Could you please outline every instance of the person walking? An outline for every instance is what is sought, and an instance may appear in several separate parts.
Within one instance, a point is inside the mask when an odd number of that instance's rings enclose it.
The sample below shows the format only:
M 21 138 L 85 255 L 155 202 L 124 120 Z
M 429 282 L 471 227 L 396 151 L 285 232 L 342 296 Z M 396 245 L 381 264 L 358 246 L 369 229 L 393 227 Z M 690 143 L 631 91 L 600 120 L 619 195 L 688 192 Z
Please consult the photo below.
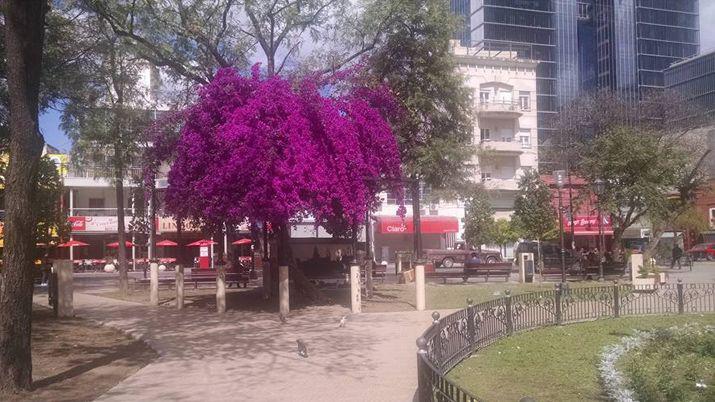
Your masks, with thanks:
M 670 269 L 673 269 L 677 261 L 678 269 L 679 271 L 681 268 L 681 264 L 680 260 L 683 254 L 683 250 L 680 248 L 678 244 L 675 244 L 672 250 L 672 258 L 671 265 Z

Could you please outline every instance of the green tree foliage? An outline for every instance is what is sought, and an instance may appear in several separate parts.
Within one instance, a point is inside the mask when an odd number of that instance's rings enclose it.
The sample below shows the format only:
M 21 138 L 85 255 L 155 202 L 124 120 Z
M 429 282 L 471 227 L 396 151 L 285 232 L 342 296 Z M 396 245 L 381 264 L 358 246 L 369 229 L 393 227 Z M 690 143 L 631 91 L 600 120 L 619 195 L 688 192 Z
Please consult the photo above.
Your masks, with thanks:
M 513 221 L 504 218 L 500 218 L 495 221 L 494 232 L 494 237 L 493 242 L 500 246 L 500 251 L 502 252 L 502 256 L 504 256 L 506 251 L 506 244 L 512 244 L 518 240 L 519 238 L 518 228 L 516 228 Z
M 669 131 L 647 131 L 635 126 L 623 126 L 609 129 L 584 147 L 583 158 L 580 168 L 580 174 L 592 182 L 598 178 L 605 181 L 605 191 L 600 197 L 602 208 L 614 217 L 614 239 L 616 244 L 620 244 L 623 232 L 639 220 L 648 220 L 653 227 L 651 242 L 646 252 L 654 250 L 662 234 L 674 225 L 679 216 L 688 211 L 692 206 L 696 193 L 703 183 L 702 165 L 705 154 L 697 146 L 682 135 L 673 136 Z
M 496 238 L 496 224 L 493 216 L 494 212 L 487 193 L 481 186 L 471 189 L 470 196 L 466 199 L 464 224 L 465 226 L 464 238 L 468 244 L 481 248 L 481 245 L 495 242 Z
M 143 132 L 153 116 L 150 110 L 156 108 L 157 94 L 150 88 L 141 85 L 141 75 L 148 71 L 156 77 L 155 71 L 144 61 L 136 58 L 126 40 L 116 35 L 105 20 L 90 15 L 84 19 L 81 33 L 84 37 L 91 38 L 96 44 L 91 51 L 92 66 L 83 71 L 85 84 L 81 92 L 83 96 L 68 100 L 63 115 L 63 127 L 73 142 L 73 164 L 92 169 L 95 175 L 111 180 L 115 184 L 118 226 L 120 287 L 121 294 L 126 294 L 128 281 L 125 240 L 124 209 L 125 205 L 124 182 L 137 164 L 143 142 Z
M 513 226 L 520 237 L 532 240 L 546 240 L 555 238 L 557 231 L 557 214 L 551 203 L 551 191 L 541 178 L 536 170 L 529 170 L 520 180 L 514 207 L 515 211 L 512 217 Z
M 421 254 L 421 243 L 419 237 L 420 182 L 426 184 L 434 191 L 455 190 L 462 186 L 468 173 L 466 161 L 475 151 L 468 144 L 472 134 L 472 100 L 461 76 L 455 72 L 455 60 L 450 51 L 450 44 L 455 24 L 455 18 L 449 9 L 448 3 L 440 0 L 402 0 L 394 2 L 400 4 L 396 23 L 387 33 L 385 42 L 369 61 L 371 72 L 379 82 L 388 83 L 404 109 L 404 117 L 395 123 L 405 174 L 409 178 L 413 202 L 413 215 L 415 231 L 415 249 L 417 254 Z

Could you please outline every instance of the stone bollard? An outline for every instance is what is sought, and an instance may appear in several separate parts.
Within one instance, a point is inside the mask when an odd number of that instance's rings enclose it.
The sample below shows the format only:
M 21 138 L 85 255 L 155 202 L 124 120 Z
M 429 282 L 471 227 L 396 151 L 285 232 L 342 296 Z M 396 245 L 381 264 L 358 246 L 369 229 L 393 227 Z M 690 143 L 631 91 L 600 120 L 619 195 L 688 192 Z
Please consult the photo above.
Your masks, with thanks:
M 351 310 L 353 314 L 361 313 L 361 297 L 360 274 L 360 266 L 354 263 L 350 267 L 350 275 L 351 297 Z
M 184 306 L 184 267 L 181 265 L 177 265 L 176 268 L 175 285 L 176 283 L 176 306 L 178 310 L 182 310 Z
M 398 253 L 397 255 L 396 253 L 396 263 L 395 261 L 396 274 L 399 275 L 402 271 L 402 255 Z
M 57 313 L 58 317 L 74 317 L 73 300 L 73 269 L 71 261 L 67 260 L 58 260 L 54 262 L 54 269 L 57 274 L 57 292 L 58 304 Z
M 424 263 L 420 262 L 415 267 L 415 275 L 416 297 L 416 307 L 417 311 L 421 311 L 425 310 L 425 282 Z
M 634 283 L 636 278 L 639 276 L 639 271 L 644 265 L 644 261 L 643 254 L 632 254 L 630 257 L 631 275 L 631 279 Z
M 150 305 L 154 306 L 158 306 L 159 302 L 158 283 L 158 265 L 155 261 L 150 264 Z
M 216 284 L 217 289 L 216 292 L 216 298 L 217 310 L 218 314 L 224 314 L 226 310 L 226 291 L 225 270 L 224 266 L 217 269 Z
M 289 266 L 279 266 L 279 309 L 280 313 L 284 316 L 288 315 L 290 311 L 289 290 Z

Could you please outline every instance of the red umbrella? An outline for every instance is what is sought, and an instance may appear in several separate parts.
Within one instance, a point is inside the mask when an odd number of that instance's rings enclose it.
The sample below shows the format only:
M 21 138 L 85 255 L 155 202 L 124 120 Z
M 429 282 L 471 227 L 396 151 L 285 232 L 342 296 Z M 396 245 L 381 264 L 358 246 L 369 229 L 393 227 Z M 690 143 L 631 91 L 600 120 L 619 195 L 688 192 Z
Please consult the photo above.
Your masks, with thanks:
M 90 246 L 88 245 L 90 244 L 75 240 L 72 240 L 68 241 L 57 246 L 59 247 L 75 247 Z
M 158 247 L 171 247 L 178 246 L 178 243 L 174 242 L 170 240 L 162 240 L 164 241 L 157 242 L 156 245 Z
M 212 245 L 218 244 L 217 242 L 210 240 L 203 239 L 186 245 L 188 247 L 204 247 Z
M 236 241 L 232 242 L 233 245 L 247 245 L 252 243 L 252 240 L 247 238 L 243 238 Z
M 107 247 L 112 248 L 118 248 L 119 246 L 119 242 L 113 242 L 107 244 Z M 125 241 L 125 247 L 130 248 L 130 247 L 134 247 L 137 245 L 129 241 Z

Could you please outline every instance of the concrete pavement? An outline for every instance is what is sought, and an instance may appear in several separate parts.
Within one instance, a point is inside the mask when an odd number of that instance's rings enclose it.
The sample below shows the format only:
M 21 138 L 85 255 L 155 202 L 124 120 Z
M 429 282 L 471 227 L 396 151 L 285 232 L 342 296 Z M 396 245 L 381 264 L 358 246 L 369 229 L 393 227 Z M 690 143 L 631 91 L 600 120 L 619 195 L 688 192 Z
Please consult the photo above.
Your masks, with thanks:
M 197 309 L 189 309 L 181 312 L 169 307 L 154 307 L 75 292 L 75 314 L 128 332 L 143 339 L 160 354 L 159 358 L 103 395 L 99 401 L 166 401 L 170 400 L 243 401 L 412 401 L 416 387 L 416 351 L 415 340 L 430 323 L 430 312 L 375 313 L 350 316 L 346 327 L 338 329 L 338 320 L 349 311 L 341 307 L 313 307 L 291 314 L 287 324 L 281 324 L 275 313 L 229 311 L 223 316 Z M 308 345 L 309 357 L 304 359 L 297 354 L 296 339 L 301 339 Z M 46 303 L 39 294 L 37 303 Z

